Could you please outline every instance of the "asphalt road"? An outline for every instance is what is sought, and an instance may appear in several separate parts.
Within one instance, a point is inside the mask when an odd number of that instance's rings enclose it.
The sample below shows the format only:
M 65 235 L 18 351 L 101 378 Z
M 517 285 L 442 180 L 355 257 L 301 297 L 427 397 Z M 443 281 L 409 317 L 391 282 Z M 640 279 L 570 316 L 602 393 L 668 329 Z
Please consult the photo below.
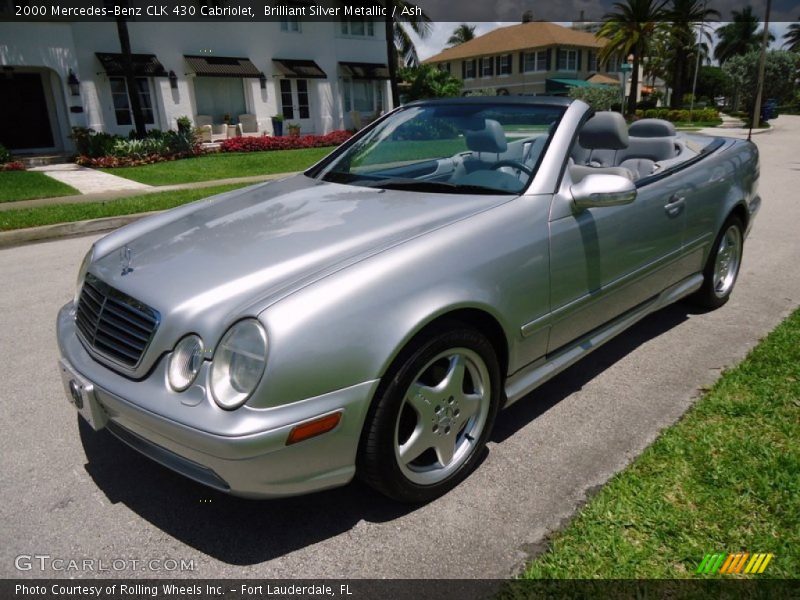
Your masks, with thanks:
M 299 577 L 505 577 L 517 571 L 541 546 L 548 532 L 565 522 L 589 495 L 651 443 L 661 429 L 675 422 L 724 368 L 736 363 L 800 302 L 800 117 L 782 116 L 774 133 L 754 137 L 761 150 L 763 207 L 748 242 L 738 286 L 729 304 L 714 313 L 700 314 L 681 304 L 655 314 L 501 415 L 485 461 L 474 475 L 444 498 L 416 510 L 395 505 L 360 484 L 296 499 L 257 502 L 230 498 L 208 490 L 147 461 L 106 434 L 86 433 L 64 396 L 58 374 L 54 324 L 57 309 L 72 296 L 78 263 L 94 238 L 88 237 L 0 250 L 0 397 L 3 414 L 0 441 L 0 577 L 89 576 Z M 108 572 L 82 571 L 16 570 L 15 556 L 38 554 L 60 559 L 103 560 Z M 173 559 L 194 562 L 193 572 L 148 571 L 112 560 Z

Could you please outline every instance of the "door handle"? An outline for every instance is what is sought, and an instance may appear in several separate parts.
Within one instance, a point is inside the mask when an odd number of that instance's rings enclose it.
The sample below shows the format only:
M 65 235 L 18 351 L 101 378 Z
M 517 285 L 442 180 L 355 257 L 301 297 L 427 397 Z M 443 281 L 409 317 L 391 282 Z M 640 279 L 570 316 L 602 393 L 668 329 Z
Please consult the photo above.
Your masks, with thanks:
M 664 207 L 666 212 L 668 216 L 673 217 L 678 215 L 683 210 L 685 203 L 685 197 L 681 196 L 677 194 L 675 194 L 670 197 L 668 201 Z

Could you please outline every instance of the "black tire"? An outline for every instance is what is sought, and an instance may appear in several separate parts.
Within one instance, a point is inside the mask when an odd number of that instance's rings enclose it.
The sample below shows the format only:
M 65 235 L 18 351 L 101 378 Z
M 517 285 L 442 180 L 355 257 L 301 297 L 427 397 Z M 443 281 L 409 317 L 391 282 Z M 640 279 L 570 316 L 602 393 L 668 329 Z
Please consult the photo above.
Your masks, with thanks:
M 492 344 L 480 333 L 460 323 L 453 323 L 421 335 L 398 357 L 380 387 L 367 416 L 357 457 L 357 473 L 360 479 L 383 494 L 397 501 L 411 503 L 422 503 L 430 501 L 446 493 L 468 476 L 480 460 L 495 420 L 502 392 L 500 367 Z M 480 433 L 469 428 L 469 423 L 478 423 L 481 419 L 471 420 L 462 426 L 454 419 L 452 428 L 456 454 L 452 455 L 450 466 L 452 472 L 446 474 L 447 466 L 440 468 L 442 480 L 425 485 L 408 477 L 426 477 L 409 471 L 418 467 L 407 464 L 401 465 L 396 437 L 400 437 L 401 424 L 406 424 L 409 409 L 416 420 L 413 429 L 428 424 L 431 432 L 436 432 L 438 425 L 429 423 L 427 417 L 448 418 L 430 414 L 423 420 L 422 414 L 412 406 L 407 394 L 412 384 L 418 383 L 421 370 L 434 361 L 423 373 L 427 374 L 438 368 L 442 372 L 447 371 L 453 363 L 449 357 L 436 358 L 451 351 L 457 356 L 466 349 L 466 362 L 479 357 L 486 368 L 480 370 L 484 377 L 488 374 L 489 381 L 480 388 L 489 395 L 487 413 L 486 400 L 481 401 L 479 413 L 486 414 Z M 468 388 L 475 385 L 470 369 L 478 369 L 476 359 L 465 372 L 469 372 L 460 386 Z M 449 398 L 443 397 L 432 410 L 439 409 L 438 404 L 446 403 Z M 419 460 L 429 452 L 438 452 L 434 447 L 422 453 Z M 437 434 L 442 435 L 445 429 L 442 425 Z M 466 412 L 460 418 L 467 419 Z M 456 407 L 455 416 L 460 415 Z M 452 432 L 448 425 L 447 434 Z
M 739 273 L 743 256 L 744 226 L 740 218 L 734 215 L 728 217 L 715 240 L 703 271 L 704 281 L 702 287 L 689 298 L 694 304 L 707 309 L 715 309 L 720 307 L 728 301 L 733 290 Z M 723 290 L 719 290 L 715 278 L 715 267 L 723 239 L 732 227 L 738 231 L 738 259 L 730 282 Z

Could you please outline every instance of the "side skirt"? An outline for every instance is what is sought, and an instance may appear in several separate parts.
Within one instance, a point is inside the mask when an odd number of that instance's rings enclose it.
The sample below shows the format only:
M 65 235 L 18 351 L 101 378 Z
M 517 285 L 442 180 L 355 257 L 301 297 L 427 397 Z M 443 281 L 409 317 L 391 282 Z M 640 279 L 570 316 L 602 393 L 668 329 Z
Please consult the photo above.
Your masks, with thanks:
M 679 282 L 652 298 L 637 306 L 583 337 L 547 356 L 525 367 L 507 379 L 505 389 L 507 400 L 504 407 L 508 407 L 553 377 L 569 367 L 608 341 L 624 331 L 648 315 L 659 310 L 700 289 L 703 283 L 703 274 L 697 273 Z

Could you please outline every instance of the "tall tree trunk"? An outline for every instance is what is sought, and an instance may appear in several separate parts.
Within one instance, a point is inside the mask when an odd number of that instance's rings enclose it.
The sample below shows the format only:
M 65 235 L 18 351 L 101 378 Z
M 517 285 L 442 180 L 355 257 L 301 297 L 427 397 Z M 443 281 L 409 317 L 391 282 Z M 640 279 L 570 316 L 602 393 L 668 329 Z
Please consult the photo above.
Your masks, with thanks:
M 127 22 L 125 18 L 117 18 L 116 21 L 122 56 L 123 70 L 128 94 L 129 102 L 133 118 L 136 134 L 138 138 L 145 138 L 147 133 L 145 121 L 142 109 L 135 76 L 133 63 Z
M 392 102 L 393 108 L 399 107 L 399 96 L 397 74 L 398 69 L 397 60 L 397 53 L 394 41 L 394 20 L 392 16 L 392 4 L 391 0 L 386 0 L 385 4 L 386 10 L 386 15 L 384 19 L 385 34 L 386 40 L 387 61 L 390 79 Z
M 683 97 L 685 93 L 685 85 L 684 81 L 685 73 L 685 62 L 683 52 L 676 52 L 675 61 L 673 64 L 672 79 L 672 83 L 673 95 L 671 99 L 670 106 L 671 108 L 676 109 L 681 108 L 683 101 Z

